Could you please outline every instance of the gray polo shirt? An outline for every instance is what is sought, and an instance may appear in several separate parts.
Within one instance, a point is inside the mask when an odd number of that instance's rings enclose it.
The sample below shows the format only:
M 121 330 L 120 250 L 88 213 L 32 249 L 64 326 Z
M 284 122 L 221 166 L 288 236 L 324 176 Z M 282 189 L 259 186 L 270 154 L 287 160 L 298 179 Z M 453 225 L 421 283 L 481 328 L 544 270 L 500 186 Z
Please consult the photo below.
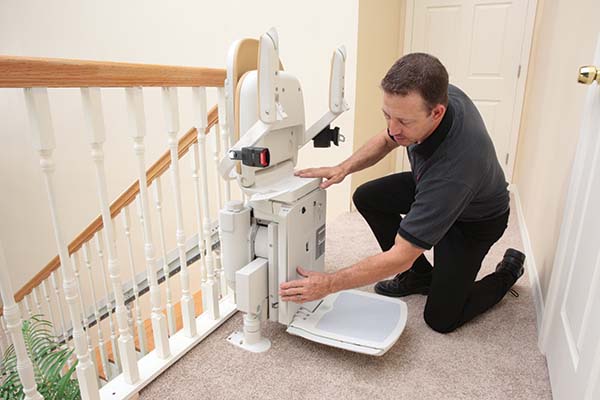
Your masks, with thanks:
M 405 239 L 418 247 L 429 249 L 438 243 L 456 221 L 482 221 L 499 217 L 509 210 L 509 195 L 504 174 L 499 162 L 491 139 L 487 131 L 481 116 L 473 103 L 464 92 L 450 84 L 449 89 L 449 102 L 447 111 L 437 129 L 422 143 L 409 146 L 407 151 L 416 185 L 415 200 L 399 227 L 398 234 Z

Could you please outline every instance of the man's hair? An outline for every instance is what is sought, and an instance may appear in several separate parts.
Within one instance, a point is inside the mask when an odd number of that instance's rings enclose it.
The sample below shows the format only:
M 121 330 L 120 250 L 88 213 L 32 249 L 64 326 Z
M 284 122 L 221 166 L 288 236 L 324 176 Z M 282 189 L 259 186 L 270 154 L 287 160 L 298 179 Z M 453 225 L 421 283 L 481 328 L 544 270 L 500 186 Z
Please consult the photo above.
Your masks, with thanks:
M 447 106 L 448 100 L 448 74 L 446 69 L 442 63 L 435 57 L 431 55 L 423 53 L 412 53 L 404 56 L 397 60 L 389 70 L 381 82 L 381 88 L 388 94 L 405 96 L 412 92 L 416 92 L 424 99 L 425 105 L 430 112 L 438 103 Z

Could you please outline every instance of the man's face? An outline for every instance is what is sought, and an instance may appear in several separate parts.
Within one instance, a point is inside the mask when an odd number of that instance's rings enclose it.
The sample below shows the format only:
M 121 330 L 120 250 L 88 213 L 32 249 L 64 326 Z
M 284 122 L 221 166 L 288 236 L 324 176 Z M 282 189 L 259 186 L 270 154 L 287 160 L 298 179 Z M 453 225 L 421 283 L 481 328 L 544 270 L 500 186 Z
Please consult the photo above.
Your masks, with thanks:
M 390 94 L 383 91 L 383 103 L 382 110 L 387 123 L 390 134 L 398 144 L 405 147 L 415 143 L 419 143 L 425 140 L 435 129 L 440 123 L 445 111 L 445 107 L 439 103 L 434 109 L 429 111 L 422 97 L 417 92 L 411 92 L 405 96 Z

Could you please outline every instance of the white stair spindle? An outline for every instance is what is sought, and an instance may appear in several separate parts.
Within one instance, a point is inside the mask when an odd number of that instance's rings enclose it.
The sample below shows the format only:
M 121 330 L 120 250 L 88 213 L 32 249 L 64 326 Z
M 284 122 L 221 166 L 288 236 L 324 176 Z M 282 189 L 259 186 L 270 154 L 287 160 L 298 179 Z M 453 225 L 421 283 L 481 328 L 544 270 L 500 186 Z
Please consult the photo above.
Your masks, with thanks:
M 81 393 L 82 400 L 99 399 L 98 384 L 95 368 L 87 348 L 87 334 L 83 331 L 77 285 L 60 224 L 61 218 L 59 214 L 59 210 L 56 206 L 54 178 L 53 173 L 55 167 L 52 155 L 55 146 L 47 92 L 47 88 L 25 88 L 25 95 L 32 128 L 34 147 L 39 153 L 41 167 L 45 181 L 58 251 L 62 268 L 64 293 L 68 306 L 73 328 L 73 334 L 78 362 L 76 369 Z
M 49 311 L 48 315 L 52 323 L 54 334 L 57 338 L 60 334 L 58 320 L 56 317 L 52 304 L 52 299 L 51 301 L 50 293 L 47 287 L 48 281 L 46 278 L 41 284 L 42 292 L 47 306 Z
M 136 316 L 135 317 L 135 322 L 137 330 L 138 341 L 141 354 L 144 355 L 147 353 L 147 348 L 145 331 L 142 318 L 139 296 L 139 289 L 137 281 L 134 260 L 133 244 L 132 242 L 130 225 L 130 215 L 129 206 L 125 206 L 122 215 L 128 251 L 128 258 L 132 283 L 132 287 L 134 294 L 134 304 Z
M 113 351 L 113 356 L 118 370 L 121 371 L 121 367 L 118 346 L 118 340 L 113 321 L 113 305 L 111 293 L 108 287 L 108 280 L 107 276 L 109 275 L 104 258 L 104 247 L 101 233 L 97 232 L 94 236 L 94 238 L 101 268 L 102 281 L 106 302 L 106 307 L 108 315 L 107 320 L 108 318 L 110 337 L 111 347 Z M 118 289 L 120 291 L 120 284 Z
M 225 156 L 230 147 L 229 138 L 229 125 L 227 120 L 226 103 L 225 88 L 218 88 L 218 115 L 219 129 L 220 143 L 221 157 Z M 230 181 L 225 181 L 225 202 L 231 201 L 231 188 Z M 221 207 L 225 204 L 220 204 Z
M 126 383 L 133 384 L 139 380 L 139 374 L 134 341 L 127 320 L 127 310 L 122 289 L 120 269 L 115 242 L 115 235 L 114 222 L 111 217 L 104 162 L 103 146 L 105 139 L 105 130 L 101 99 L 100 88 L 88 88 L 82 90 L 84 109 L 88 121 L 92 154 L 95 166 L 98 192 L 104 229 L 103 230 L 108 256 L 108 271 L 115 300 L 115 314 L 119 331 L 118 346 L 113 338 L 112 311 L 109 311 L 109 319 L 111 326 L 111 340 L 115 361 L 119 369 L 123 371 Z
M 81 294 L 80 267 L 80 262 L 79 253 L 76 251 L 70 255 L 72 266 L 73 264 L 73 270 L 76 276 L 77 286 L 82 309 L 84 310 L 82 320 L 82 325 L 84 330 L 87 334 L 87 341 L 88 351 L 90 355 L 93 365 L 94 365 L 95 375 L 99 380 L 98 373 L 98 369 L 97 360 L 95 356 L 95 352 L 93 344 L 93 339 L 89 333 L 93 322 L 93 320 L 89 318 L 89 315 Z M 92 308 L 96 307 L 96 304 L 92 304 Z
M 158 215 L 159 237 L 160 237 L 162 261 L 162 267 L 165 280 L 164 282 L 165 286 L 165 294 L 166 302 L 165 306 L 167 317 L 167 323 L 170 336 L 177 332 L 176 331 L 175 313 L 174 306 L 172 302 L 172 294 L 169 270 L 167 255 L 166 240 L 165 240 L 163 211 L 162 204 L 162 189 L 161 178 L 159 175 L 153 183 L 155 206 Z
M 229 142 L 230 136 L 229 131 L 230 127 L 228 123 L 226 106 L 227 102 L 225 88 L 218 88 L 218 105 L 219 127 L 219 131 L 221 143 L 221 158 L 225 156 L 231 145 Z M 220 261 L 220 256 L 217 256 L 216 273 L 220 287 L 221 296 L 224 296 L 228 290 L 227 287 L 224 270 Z M 224 181 L 225 189 L 225 202 L 218 205 L 222 207 L 231 200 L 231 190 L 230 181 Z M 219 174 L 217 174 L 217 179 L 221 180 Z
M 131 133 L 134 143 L 134 149 L 138 163 L 138 171 L 140 192 L 140 196 L 142 207 L 142 212 L 144 220 L 143 225 L 144 249 L 147 267 L 148 280 L 150 287 L 150 294 L 152 309 L 152 315 L 151 317 L 154 337 L 155 349 L 159 358 L 165 359 L 171 355 L 169 346 L 167 326 L 165 317 L 161 311 L 161 295 L 156 276 L 154 245 L 153 245 L 146 176 L 145 155 L 144 137 L 146 133 L 142 89 L 138 87 L 126 88 L 130 121 L 132 122 Z
M 209 130 L 207 137 L 208 141 L 208 146 L 212 155 L 212 159 L 214 164 L 217 169 L 220 161 L 219 156 L 219 139 L 218 126 L 216 125 Z M 217 203 L 220 207 L 222 203 L 222 199 L 221 179 L 217 174 L 215 182 L 217 199 Z
M 10 345 L 11 343 L 9 336 L 9 334 L 6 327 L 4 315 L 3 315 L 1 316 L 0 317 L 0 366 L 2 365 L 2 361 L 4 358 L 4 354 Z
M 72 266 L 75 278 L 77 284 L 76 289 L 77 291 L 81 309 L 81 313 L 80 317 L 82 321 L 82 325 L 84 329 L 86 329 L 86 325 L 88 321 L 88 316 L 87 311 L 81 289 L 81 282 L 80 275 L 79 260 L 78 256 L 76 252 L 71 254 Z
M 28 295 L 25 295 L 22 301 L 24 304 L 28 314 L 27 319 L 31 318 L 34 315 L 31 304 L 31 294 L 26 294 Z
M 197 130 L 198 140 L 199 171 L 201 192 L 201 201 L 203 233 L 205 244 L 206 254 L 200 255 L 204 260 L 206 275 L 206 279 L 202 287 L 203 301 L 204 308 L 212 319 L 216 319 L 220 317 L 219 303 L 219 288 L 215 279 L 215 273 L 214 269 L 210 227 L 208 190 L 207 163 L 206 150 L 206 137 L 205 133 L 207 125 L 206 89 L 202 87 L 194 87 L 193 93 L 195 124 Z
M 40 318 L 45 319 L 45 313 L 41 304 L 40 299 L 39 293 L 38 286 L 37 286 L 32 289 L 32 294 L 36 310 L 36 314 L 40 316 Z
M 17 369 L 23 388 L 26 400 L 43 400 L 43 398 L 37 390 L 33 366 L 27 352 L 22 332 L 22 322 L 20 312 L 18 307 L 14 300 L 14 294 L 9 275 L 9 269 L 5 257 L 3 248 L 0 244 L 0 292 L 4 308 L 4 318 L 6 318 L 7 327 L 14 345 L 15 351 L 17 358 Z
M 58 271 L 56 270 L 51 273 L 50 277 L 55 299 L 59 313 L 62 330 L 63 339 L 65 344 L 69 350 L 73 348 L 69 340 L 69 328 L 67 325 L 63 310 L 62 303 L 61 299 L 63 298 L 60 293 L 60 287 L 56 278 Z M 73 364 L 74 358 L 77 355 L 73 354 L 67 361 L 69 369 Z
M 54 292 L 54 296 L 57 307 L 59 313 L 62 330 L 63 338 L 67 346 L 69 346 L 69 340 L 68 327 L 66 323 L 61 300 L 62 296 L 60 294 L 60 288 L 56 276 L 58 272 L 56 270 L 51 273 L 50 277 L 52 286 Z
M 198 245 L 200 257 L 200 262 L 199 264 L 200 268 L 201 286 L 205 285 L 207 280 L 206 263 L 206 259 L 205 255 L 206 249 L 206 245 L 204 237 L 204 231 L 202 217 L 202 202 L 201 197 L 202 195 L 200 163 L 199 158 L 198 144 L 196 142 L 192 147 L 193 158 L 192 159 L 192 175 L 194 183 L 195 191 L 196 217 L 196 222 L 198 234 Z
M 219 126 L 215 124 L 211 129 L 208 136 L 212 155 L 215 166 L 218 170 L 220 160 L 219 153 L 219 137 L 221 136 L 219 132 Z M 222 284 L 221 286 L 220 264 L 221 266 L 220 258 L 220 254 L 214 251 L 212 259 L 212 267 L 214 271 L 214 280 L 215 280 L 219 298 L 225 293 L 221 293 Z M 219 210 L 224 204 L 222 194 L 222 186 L 221 188 L 222 180 L 217 172 L 215 176 L 217 199 L 217 203 Z
M 178 146 L 179 118 L 177 88 L 174 87 L 162 88 L 163 102 L 167 126 L 168 142 L 170 150 L 171 162 L 170 167 L 173 192 L 175 197 L 176 225 L 176 240 L 178 251 L 180 264 L 181 302 L 180 300 L 184 334 L 188 337 L 194 337 L 197 333 L 195 317 L 195 308 L 194 301 L 190 292 L 190 284 L 185 245 L 186 241 L 186 237 L 184 227 L 183 210 L 180 179 L 179 168 Z
M 98 340 L 98 345 L 100 356 L 100 362 L 106 378 L 108 380 L 112 379 L 111 369 L 109 367 L 108 354 L 105 340 L 104 339 L 104 334 L 102 329 L 101 318 L 98 308 L 98 299 L 95 288 L 94 281 L 91 258 L 91 252 L 89 242 L 83 244 L 83 256 L 84 264 L 87 270 L 88 282 L 90 286 L 92 297 L 94 318 L 96 321 Z

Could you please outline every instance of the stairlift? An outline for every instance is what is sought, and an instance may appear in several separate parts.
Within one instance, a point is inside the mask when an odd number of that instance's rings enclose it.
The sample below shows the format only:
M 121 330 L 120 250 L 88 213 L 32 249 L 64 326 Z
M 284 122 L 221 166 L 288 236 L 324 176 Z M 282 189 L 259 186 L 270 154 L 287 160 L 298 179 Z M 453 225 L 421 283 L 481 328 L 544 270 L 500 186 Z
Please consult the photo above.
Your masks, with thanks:
M 278 56 L 279 45 L 277 32 L 273 28 L 257 40 L 247 39 L 235 42 L 228 53 L 226 90 L 229 125 L 233 130 L 232 146 L 219 165 L 219 172 L 224 179 L 236 180 L 248 201 L 230 201 L 219 213 L 219 226 L 221 241 L 221 257 L 227 285 L 235 290 L 237 309 L 245 313 L 243 332 L 235 332 L 227 338 L 232 344 L 253 352 L 261 352 L 270 349 L 270 341 L 260 334 L 260 324 L 267 319 L 287 326 L 287 332 L 315 342 L 370 355 L 382 355 L 396 342 L 405 327 L 408 309 L 403 301 L 357 290 L 341 291 L 314 302 L 301 304 L 279 301 L 278 288 L 281 283 L 298 278 L 296 266 L 323 272 L 326 228 L 326 192 L 319 187 L 321 179 L 293 176 L 299 149 L 313 139 L 316 147 L 326 147 L 344 140 L 337 129 L 330 129 L 329 125 L 348 108 L 344 96 L 344 73 L 346 53 L 343 47 L 337 49 L 332 57 L 329 94 L 329 110 L 310 129 L 305 129 L 303 95 L 299 81 L 290 73 L 284 72 Z

